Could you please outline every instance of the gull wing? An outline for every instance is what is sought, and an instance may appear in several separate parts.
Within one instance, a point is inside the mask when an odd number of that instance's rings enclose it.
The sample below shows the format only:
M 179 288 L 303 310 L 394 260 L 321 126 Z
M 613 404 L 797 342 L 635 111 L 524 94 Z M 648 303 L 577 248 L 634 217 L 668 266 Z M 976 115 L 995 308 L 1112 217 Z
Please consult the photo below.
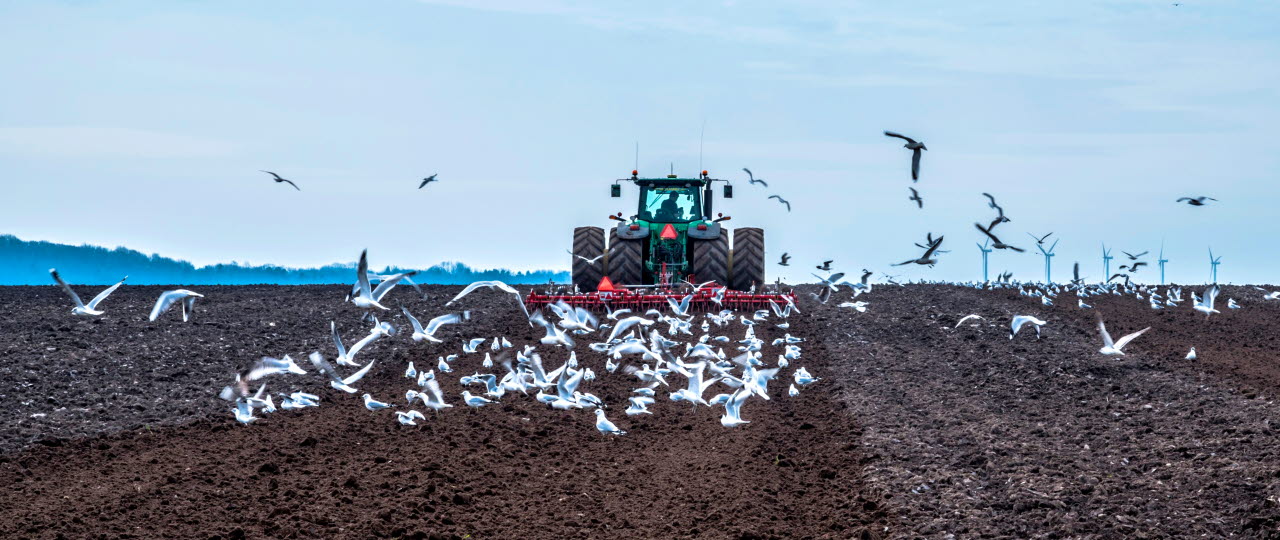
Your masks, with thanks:
M 1152 327 L 1147 327 L 1141 330 L 1124 336 L 1118 340 L 1115 344 L 1115 349 L 1120 350 L 1131 341 L 1144 333 Z
M 920 162 L 921 158 L 922 151 L 919 149 L 914 149 L 912 157 L 912 173 L 913 179 L 918 178 Z
M 367 249 L 362 251 L 357 270 L 357 284 L 359 288 L 360 295 L 367 299 L 373 300 L 371 288 L 368 275 Z
M 1116 348 L 1118 349 L 1112 339 L 1109 333 L 1106 329 L 1103 320 L 1099 317 L 1098 328 L 1100 333 L 1105 347 Z M 1130 339 L 1137 336 L 1135 334 L 1130 336 L 1125 336 L 1125 339 Z
M 310 362 L 320 371 L 328 377 L 334 382 L 341 384 L 345 384 L 331 364 L 325 360 L 319 352 L 314 352 L 309 355 Z M 373 364 L 372 360 L 369 365 Z M 364 370 L 368 369 L 367 365 Z
M 383 297 L 402 280 L 410 276 L 416 275 L 417 271 L 412 271 L 394 275 L 384 280 L 381 280 L 378 286 L 373 290 L 371 299 L 376 302 L 380 302 Z
M 187 322 L 194 309 L 195 302 L 198 295 L 190 295 L 182 300 L 182 311 L 183 321 Z
M 456 313 L 451 313 L 433 318 L 428 323 L 425 333 L 429 335 L 434 335 L 440 326 L 447 324 L 454 324 L 462 321 L 462 317 Z
M 332 338 L 341 359 L 347 357 L 347 351 L 336 328 L 336 323 L 331 320 L 331 326 Z
M 95 309 L 98 304 L 104 300 L 124 283 L 127 278 L 127 275 L 124 279 L 101 292 L 91 300 L 87 306 L 88 309 Z
M 413 328 L 415 333 L 423 333 L 423 328 L 419 320 L 410 313 L 405 307 L 401 306 L 403 312 L 410 322 Z
M 1220 291 L 1219 286 L 1215 284 L 1205 291 L 1203 304 L 1211 310 L 1214 309 L 1215 300 Z
M 904 135 L 894 132 L 888 131 L 884 131 L 884 135 L 891 137 L 899 138 L 905 140 L 910 143 L 914 143 L 917 142 L 913 139 Z
M 355 383 L 362 379 L 369 371 L 376 361 L 376 359 L 370 361 L 365 366 L 347 378 L 341 380 L 342 384 L 346 385 L 350 385 Z
M 60 276 L 56 270 L 57 269 L 50 269 L 50 273 L 53 278 L 64 291 L 70 296 L 77 306 L 82 308 L 86 307 L 80 298 Z

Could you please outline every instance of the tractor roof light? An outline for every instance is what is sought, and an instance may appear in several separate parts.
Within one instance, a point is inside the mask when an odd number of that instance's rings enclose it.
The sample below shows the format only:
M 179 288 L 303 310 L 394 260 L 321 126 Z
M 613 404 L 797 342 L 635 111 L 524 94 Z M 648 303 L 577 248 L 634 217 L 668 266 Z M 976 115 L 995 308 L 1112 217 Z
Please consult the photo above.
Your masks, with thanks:
M 638 170 L 632 170 L 631 173 L 631 177 L 634 179 L 638 177 Z

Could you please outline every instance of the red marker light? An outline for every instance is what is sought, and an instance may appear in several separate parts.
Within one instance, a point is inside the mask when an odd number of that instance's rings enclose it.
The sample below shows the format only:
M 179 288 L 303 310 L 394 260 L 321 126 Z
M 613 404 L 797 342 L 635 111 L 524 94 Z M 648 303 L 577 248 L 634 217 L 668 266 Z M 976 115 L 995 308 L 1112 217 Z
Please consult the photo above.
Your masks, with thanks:
M 707 225 L 705 224 L 700 224 L 696 227 L 698 231 L 703 231 L 707 230 Z
M 634 224 L 630 225 L 629 229 L 633 231 L 636 231 L 640 229 L 640 226 L 637 224 Z
M 608 276 L 604 276 L 597 287 L 598 291 L 614 291 L 615 287 L 611 281 Z

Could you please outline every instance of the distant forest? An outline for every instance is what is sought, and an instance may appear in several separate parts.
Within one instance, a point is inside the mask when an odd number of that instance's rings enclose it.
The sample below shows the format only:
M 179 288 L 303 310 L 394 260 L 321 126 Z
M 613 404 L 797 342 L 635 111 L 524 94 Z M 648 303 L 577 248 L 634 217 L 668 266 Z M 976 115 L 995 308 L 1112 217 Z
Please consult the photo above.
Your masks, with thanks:
M 197 267 L 188 262 L 155 255 L 149 255 L 122 247 L 111 249 L 88 245 L 76 246 L 40 241 L 25 241 L 11 235 L 0 235 L 0 285 L 53 285 L 48 269 L 56 268 L 69 283 L 89 285 L 114 283 L 127 275 L 131 284 L 218 285 L 279 284 L 285 285 L 353 283 L 355 276 L 355 264 L 334 264 L 316 268 L 290 268 L 272 265 L 248 266 L 235 263 Z M 460 263 L 444 263 L 421 271 L 413 278 L 416 283 L 445 284 L 464 284 L 479 280 L 499 280 L 515 284 L 545 283 L 549 280 L 564 282 L 569 280 L 569 272 L 549 270 L 521 271 L 474 269 Z M 406 270 L 393 267 L 373 270 L 383 274 L 400 272 Z

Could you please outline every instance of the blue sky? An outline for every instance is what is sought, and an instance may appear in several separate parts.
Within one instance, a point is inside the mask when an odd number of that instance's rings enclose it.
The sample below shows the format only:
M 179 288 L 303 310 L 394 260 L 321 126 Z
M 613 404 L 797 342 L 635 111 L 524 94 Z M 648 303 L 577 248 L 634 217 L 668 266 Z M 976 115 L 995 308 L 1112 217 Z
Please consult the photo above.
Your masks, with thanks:
M 700 129 L 706 126 L 702 164 L 716 176 L 737 180 L 737 198 L 720 205 L 737 226 L 765 226 L 772 258 L 787 250 L 796 264 L 784 278 L 802 279 L 810 262 L 833 257 L 838 268 L 896 272 L 903 279 L 973 279 L 981 271 L 974 221 L 991 219 L 981 191 L 995 193 L 1014 222 L 1001 226 L 1007 241 L 1030 248 L 1027 232 L 1060 234 L 1055 277 L 1080 259 L 1089 278 L 1100 278 L 1099 243 L 1134 252 L 1167 246 L 1170 280 L 1205 281 L 1209 245 L 1224 258 L 1220 277 L 1233 282 L 1277 282 L 1275 237 L 1280 113 L 1280 2 L 1187 1 L 1176 7 L 1165 1 L 982 2 L 740 2 L 400 1 L 372 2 L 0 2 L 0 173 L 5 189 L 0 231 L 30 239 L 129 247 L 204 264 L 231 260 L 304 266 L 352 260 L 367 246 L 374 265 L 426 266 L 449 259 L 484 267 L 564 267 L 571 229 L 632 206 L 608 197 L 607 184 L 631 170 L 638 140 L 642 174 L 697 173 Z M 923 212 L 908 201 L 909 155 L 884 129 L 915 135 L 928 145 L 918 189 L 926 201 Z M 912 244 L 929 232 L 946 234 L 949 252 L 935 269 L 887 267 L 918 254 Z M 1027 279 L 1043 275 L 1041 256 L 996 253 L 991 266 Z M 1214 206 L 1192 209 L 1173 200 L 1194 193 L 1222 199 Z M 299 182 L 302 193 L 271 183 L 258 169 L 271 169 Z M 770 181 L 769 190 L 746 185 L 743 165 Z M 415 192 L 417 180 L 437 171 L 442 181 Z M 766 196 L 775 192 L 794 203 L 789 215 Z

